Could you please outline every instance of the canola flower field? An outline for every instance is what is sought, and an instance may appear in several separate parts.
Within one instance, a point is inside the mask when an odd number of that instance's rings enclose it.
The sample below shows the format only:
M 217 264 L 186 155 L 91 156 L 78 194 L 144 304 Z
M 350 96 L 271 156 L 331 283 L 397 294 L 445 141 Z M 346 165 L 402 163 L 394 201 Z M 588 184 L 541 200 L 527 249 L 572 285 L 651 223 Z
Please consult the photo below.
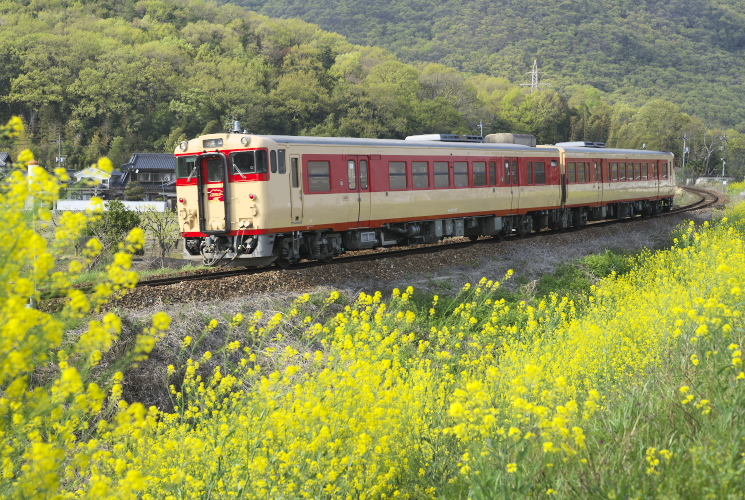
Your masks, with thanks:
M 270 318 L 250 310 L 221 326 L 216 319 L 204 327 L 204 336 L 227 331 L 223 349 L 190 358 L 186 365 L 169 367 L 175 411 L 167 412 L 122 399 L 122 371 L 129 364 L 142 360 L 169 328 L 170 317 L 160 312 L 122 361 L 122 368 L 103 377 L 97 370 L 103 354 L 117 344 L 122 322 L 114 313 L 98 313 L 112 297 L 132 287 L 138 278 L 131 270 L 132 253 L 142 244 L 142 232 L 134 230 L 108 269 L 109 279 L 88 296 L 70 286 L 70 279 L 101 251 L 95 240 L 63 271 L 56 264 L 96 212 L 65 215 L 57 228 L 49 228 L 49 204 L 66 178 L 37 168 L 29 182 L 19 170 L 0 189 L 3 288 L 0 301 L 0 498 L 351 498 L 740 498 L 745 496 L 745 375 L 742 364 L 745 257 L 745 204 L 730 207 L 713 224 L 681 227 L 671 248 L 639 257 L 631 273 L 608 277 L 577 301 L 552 295 L 531 303 L 509 303 L 499 298 L 500 276 L 465 285 L 456 298 L 420 297 L 410 286 L 385 298 L 380 292 L 350 298 L 333 291 L 315 317 L 308 314 L 311 295 L 299 296 L 291 310 Z M 63 309 L 52 314 L 37 307 L 41 289 L 67 294 Z M 183 338 L 182 350 L 190 354 L 201 339 Z M 72 337 L 69 324 L 86 323 L 85 333 Z M 51 242 L 39 235 L 40 227 L 55 234 Z

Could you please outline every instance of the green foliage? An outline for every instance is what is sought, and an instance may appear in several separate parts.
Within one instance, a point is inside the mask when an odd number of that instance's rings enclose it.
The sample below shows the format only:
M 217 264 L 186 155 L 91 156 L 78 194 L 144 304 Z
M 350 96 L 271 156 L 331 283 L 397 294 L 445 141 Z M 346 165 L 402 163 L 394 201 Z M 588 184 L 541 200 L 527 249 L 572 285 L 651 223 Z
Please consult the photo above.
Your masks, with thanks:
M 181 235 L 177 217 L 175 212 L 168 210 L 161 212 L 156 211 L 153 207 L 147 207 L 141 215 L 141 227 L 145 229 L 146 233 L 157 245 L 160 254 L 161 266 L 165 267 L 165 259 L 169 252 L 173 250 L 180 239 Z
M 573 297 L 585 296 L 593 285 L 597 284 L 602 279 L 612 274 L 623 275 L 632 269 L 634 262 L 627 254 L 607 250 L 602 254 L 589 255 L 575 262 L 559 266 L 555 272 L 545 275 L 536 283 L 535 292 L 538 297 L 547 296 L 551 294 L 566 295 Z
M 125 239 L 128 233 L 141 224 L 141 217 L 137 212 L 128 210 L 122 202 L 117 200 L 110 200 L 105 202 L 106 209 L 101 214 L 98 219 L 89 223 L 86 232 L 88 235 L 97 238 L 104 248 L 101 254 L 104 263 L 118 251 L 119 246 Z M 99 263 L 98 257 L 93 263 L 94 265 Z
M 536 58 L 542 71 L 541 79 L 563 93 L 570 93 L 567 89 L 578 84 L 588 85 L 613 95 L 613 101 L 623 101 L 639 106 L 654 97 L 681 104 L 687 113 L 700 115 L 706 122 L 745 131 L 745 98 L 738 90 L 739 76 L 745 68 L 741 53 L 745 45 L 745 33 L 742 29 L 745 8 L 740 1 L 715 2 L 708 0 L 693 3 L 682 0 L 630 2 L 626 0 L 568 0 L 561 2 L 538 0 L 484 2 L 473 0 L 423 2 L 419 0 L 389 0 L 373 3 L 357 0 L 346 1 L 343 9 L 335 2 L 279 0 L 219 0 L 242 5 L 270 16 L 299 18 L 319 24 L 321 28 L 343 34 L 354 43 L 381 46 L 394 52 L 407 62 L 438 62 L 463 71 L 505 77 L 517 83 L 530 83 L 529 69 Z
M 128 182 L 123 194 L 125 199 L 131 201 L 140 201 L 144 200 L 145 194 L 144 188 L 140 182 L 136 181 Z
M 445 132 L 476 134 L 483 123 L 484 132 L 525 132 L 535 134 L 540 144 L 571 140 L 607 141 L 611 146 L 661 148 L 682 157 L 682 136 L 690 137 L 686 176 L 720 173 L 724 154 L 722 136 L 728 135 L 727 173 L 742 179 L 745 169 L 745 106 L 736 105 L 744 98 L 720 73 L 721 65 L 729 65 L 734 79 L 743 60 L 729 56 L 745 42 L 735 27 L 743 9 L 737 5 L 696 7 L 698 17 L 673 26 L 667 19 L 680 19 L 675 7 L 648 3 L 630 4 L 617 0 L 603 0 L 597 5 L 574 0 L 559 4 L 544 1 L 481 3 L 469 2 L 424 4 L 416 0 L 386 2 L 385 8 L 353 0 L 343 8 L 323 2 L 293 3 L 282 0 L 243 0 L 244 5 L 275 15 L 310 15 L 309 19 L 348 35 L 353 42 L 384 44 L 405 60 L 382 48 L 352 45 L 346 38 L 296 19 L 271 19 L 232 4 L 218 5 L 201 0 L 127 0 L 99 2 L 40 1 L 0 3 L 3 27 L 0 38 L 0 121 L 20 112 L 30 125 L 23 138 L 42 165 L 53 165 L 59 147 L 48 139 L 60 137 L 68 168 L 82 169 L 106 153 L 119 165 L 134 151 L 171 151 L 180 140 L 223 130 L 235 119 L 252 133 L 402 138 L 411 134 Z M 548 86 L 531 93 L 522 85 L 536 57 Z M 689 71 L 679 72 L 680 50 L 697 52 L 687 60 Z M 19 147 L 0 138 L 0 149 L 20 153 Z M 716 16 L 720 35 L 709 31 Z M 711 128 L 704 123 L 720 124 L 731 128 Z M 709 57 L 713 46 L 719 50 L 716 58 Z

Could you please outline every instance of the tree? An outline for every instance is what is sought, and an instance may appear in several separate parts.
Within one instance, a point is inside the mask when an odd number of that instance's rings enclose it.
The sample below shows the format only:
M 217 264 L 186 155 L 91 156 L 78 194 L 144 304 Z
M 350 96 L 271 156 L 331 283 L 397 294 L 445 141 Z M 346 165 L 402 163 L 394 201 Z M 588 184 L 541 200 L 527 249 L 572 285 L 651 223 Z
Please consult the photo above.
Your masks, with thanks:
M 169 251 L 173 249 L 180 239 L 180 234 L 178 220 L 175 212 L 168 210 L 161 212 L 156 211 L 154 207 L 146 207 L 141 216 L 141 226 L 157 244 L 160 252 L 161 267 L 165 267 L 165 259 Z
M 88 224 L 87 235 L 95 237 L 100 243 L 102 247 L 102 251 L 98 257 L 91 263 L 90 268 L 94 267 L 103 256 L 103 261 L 107 261 L 119 250 L 119 244 L 123 242 L 129 232 L 140 225 L 141 219 L 138 213 L 134 211 L 128 210 L 122 202 L 117 200 L 110 200 L 105 203 L 106 209 L 101 213 L 99 218 Z
M 107 157 L 111 159 L 112 163 L 115 167 L 123 165 L 128 158 L 127 143 L 126 139 L 120 136 L 114 138 L 111 143 Z
M 140 182 L 136 181 L 133 181 L 128 183 L 124 191 L 124 196 L 125 200 L 132 201 L 140 201 L 144 200 L 145 196 L 145 192 L 144 188 Z
M 541 90 L 524 95 L 524 90 L 517 88 L 505 96 L 502 115 L 513 127 L 513 132 L 529 133 L 535 135 L 538 144 L 551 144 L 569 139 L 570 131 L 570 112 L 565 99 L 557 92 L 553 90 Z

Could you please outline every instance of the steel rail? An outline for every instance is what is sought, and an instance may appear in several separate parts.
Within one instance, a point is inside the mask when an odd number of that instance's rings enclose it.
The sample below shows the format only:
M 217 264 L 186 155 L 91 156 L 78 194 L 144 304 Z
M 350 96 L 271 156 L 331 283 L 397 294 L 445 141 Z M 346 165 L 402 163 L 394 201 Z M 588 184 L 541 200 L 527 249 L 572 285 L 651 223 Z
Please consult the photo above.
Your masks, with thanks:
M 486 244 L 501 241 L 501 237 L 483 237 L 476 241 L 462 241 L 430 244 L 400 249 L 385 249 L 381 251 L 366 252 L 362 254 L 354 252 L 335 258 L 329 263 L 324 263 L 320 261 L 304 261 L 291 266 L 288 270 L 304 269 L 326 265 L 340 264 L 373 260 L 381 258 L 397 258 L 416 254 L 431 253 L 446 249 L 457 249 L 471 246 L 475 244 Z M 140 281 L 136 287 L 153 287 L 166 286 L 183 282 L 213 280 L 237 276 L 254 274 L 279 270 L 273 266 L 252 268 L 239 268 L 195 274 L 188 274 L 171 276 Z M 637 220 L 648 220 L 649 216 L 589 222 L 581 228 L 547 229 L 521 236 L 514 234 L 507 237 L 524 239 L 553 234 L 585 230 L 616 224 L 633 222 Z M 688 191 L 697 194 L 701 197 L 697 202 L 682 207 L 674 208 L 655 217 L 669 216 L 695 210 L 703 209 L 718 203 L 720 197 L 717 193 L 698 188 L 682 187 Z

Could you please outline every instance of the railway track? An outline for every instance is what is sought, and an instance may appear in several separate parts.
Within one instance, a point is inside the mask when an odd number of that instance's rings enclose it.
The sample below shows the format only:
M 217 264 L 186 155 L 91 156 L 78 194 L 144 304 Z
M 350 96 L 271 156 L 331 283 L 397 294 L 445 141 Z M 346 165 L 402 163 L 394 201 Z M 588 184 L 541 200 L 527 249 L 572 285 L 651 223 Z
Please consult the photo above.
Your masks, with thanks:
M 301 269 L 338 264 L 367 261 L 382 258 L 398 258 L 415 254 L 438 252 L 444 249 L 456 249 L 479 244 L 491 244 L 500 240 L 500 238 L 485 237 L 475 241 L 460 241 L 418 246 L 392 250 L 386 249 L 375 251 L 352 252 L 336 258 L 330 263 L 324 263 L 317 261 L 304 261 L 292 266 L 291 269 Z M 248 275 L 277 270 L 278 268 L 271 266 L 256 268 L 235 268 L 226 270 L 174 276 L 140 281 L 136 287 L 160 287 L 190 281 L 216 280 L 228 277 Z M 719 195 L 714 192 L 698 188 L 684 187 L 683 189 L 698 195 L 700 199 L 694 203 L 662 213 L 660 216 L 668 216 L 705 208 L 715 205 L 719 200 Z M 562 231 L 567 232 L 586 230 L 616 224 L 630 223 L 638 218 L 591 222 L 581 228 L 570 228 Z M 520 237 L 514 234 L 508 238 L 520 238 L 524 239 L 538 237 L 548 234 L 555 234 L 556 230 L 545 230 Z

